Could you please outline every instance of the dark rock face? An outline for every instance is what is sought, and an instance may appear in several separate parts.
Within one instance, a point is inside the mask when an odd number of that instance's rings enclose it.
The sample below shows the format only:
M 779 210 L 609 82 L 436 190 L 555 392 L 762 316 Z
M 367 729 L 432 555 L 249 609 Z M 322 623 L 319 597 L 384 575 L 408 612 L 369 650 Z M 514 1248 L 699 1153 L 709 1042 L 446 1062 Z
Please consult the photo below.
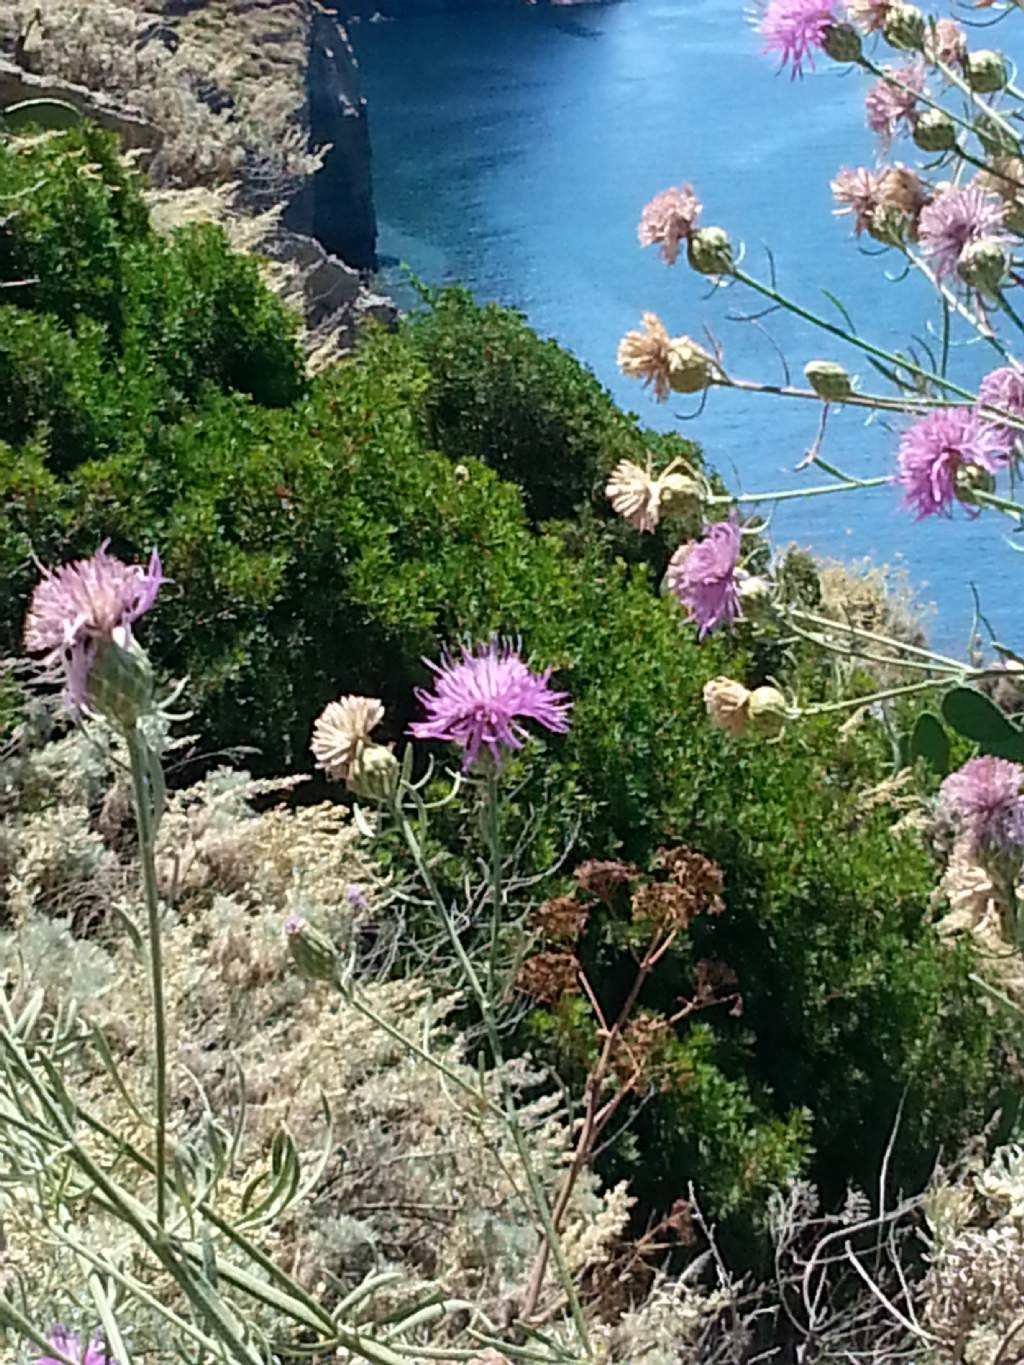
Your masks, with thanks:
M 375 269 L 377 229 L 372 190 L 371 155 L 366 106 L 359 93 L 357 64 L 345 30 L 334 15 L 318 9 L 311 15 L 306 83 L 310 145 L 315 149 L 327 147 L 321 168 L 289 206 L 284 222 L 296 231 L 314 236 L 328 251 L 358 269 Z

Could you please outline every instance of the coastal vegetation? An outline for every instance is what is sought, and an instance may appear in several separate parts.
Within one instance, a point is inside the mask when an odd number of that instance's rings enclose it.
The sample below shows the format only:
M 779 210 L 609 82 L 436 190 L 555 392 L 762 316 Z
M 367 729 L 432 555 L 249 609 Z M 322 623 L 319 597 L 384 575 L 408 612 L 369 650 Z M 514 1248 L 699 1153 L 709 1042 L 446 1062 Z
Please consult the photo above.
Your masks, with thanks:
M 995 639 L 963 661 L 932 651 L 920 622 L 879 581 L 768 543 L 770 492 L 733 495 L 692 441 L 653 433 L 615 404 L 585 367 L 514 312 L 422 284 L 420 308 L 393 328 L 369 324 L 352 356 L 311 373 L 297 317 L 215 223 L 159 231 L 113 136 L 84 123 L 0 134 L 0 719 L 0 927 L 1 1333 L 16 1361 L 271 1360 L 662 1362 L 802 1358 L 1009 1362 L 1021 1331 L 1013 1293 L 1021 1272 L 1020 1064 L 1024 739 L 1016 652 Z M 805 496 L 850 497 L 875 484 L 835 468 L 824 446 L 830 406 L 859 406 L 899 422 L 894 471 L 910 514 L 1022 518 L 1015 496 L 1024 390 L 1011 350 L 1021 169 L 1006 65 L 904 3 L 771 0 L 760 21 L 765 45 L 797 72 L 816 55 L 869 70 L 868 118 L 886 138 L 905 133 L 969 185 L 899 166 L 841 170 L 833 190 L 858 229 L 936 283 L 943 344 L 891 352 L 810 310 L 752 272 L 687 184 L 663 192 L 641 213 L 640 241 L 677 267 L 784 307 L 866 357 L 870 387 L 832 359 L 808 359 L 804 389 L 732 378 L 726 355 L 670 331 L 653 312 L 621 342 L 619 363 L 661 400 L 739 387 L 822 409 Z M 953 371 L 967 329 L 995 356 L 977 390 Z M 906 69 L 878 66 L 865 41 L 915 53 Z

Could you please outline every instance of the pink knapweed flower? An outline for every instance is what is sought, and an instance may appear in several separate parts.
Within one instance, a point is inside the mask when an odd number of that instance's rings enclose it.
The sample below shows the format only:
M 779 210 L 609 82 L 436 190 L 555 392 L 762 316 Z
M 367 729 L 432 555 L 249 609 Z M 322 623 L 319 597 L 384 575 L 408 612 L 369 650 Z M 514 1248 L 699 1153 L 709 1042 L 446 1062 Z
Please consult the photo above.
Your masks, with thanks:
M 973 465 L 994 474 L 1006 464 L 1006 442 L 993 425 L 982 420 L 974 410 L 966 408 L 935 409 L 915 424 L 903 435 L 899 449 L 899 482 L 905 490 L 904 505 L 915 509 L 919 520 L 931 515 L 951 513 L 956 492 L 956 474 L 962 466 Z
M 884 67 L 885 77 L 874 83 L 864 96 L 868 128 L 881 137 L 886 147 L 900 131 L 913 133 L 918 97 L 925 89 L 925 66 L 919 59 L 896 67 Z
M 978 399 L 979 406 L 996 408 L 1024 421 L 1024 372 L 1013 365 L 992 371 L 980 382 Z M 1024 428 L 1010 426 L 1000 422 L 994 417 L 985 417 L 986 421 L 1000 434 L 1010 448 L 1015 441 L 1024 439 Z
M 110 1365 L 110 1358 L 103 1349 L 100 1337 L 94 1337 L 89 1343 L 83 1343 L 82 1337 L 59 1326 L 52 1329 L 49 1335 L 49 1344 L 55 1349 L 78 1365 Z M 56 1358 L 51 1356 L 38 1357 L 37 1365 L 60 1365 Z
M 42 655 L 41 667 L 53 676 L 64 676 L 66 702 L 75 710 L 87 704 L 89 676 L 101 646 L 112 641 L 124 647 L 131 641 L 131 625 L 152 607 L 164 579 L 158 554 L 154 549 L 147 567 L 128 565 L 108 553 L 105 541 L 91 558 L 68 563 L 55 570 L 43 568 L 43 576 L 33 592 L 24 628 L 24 641 L 27 652 Z
M 738 564 L 741 540 L 739 524 L 734 518 L 706 527 L 703 539 L 680 546 L 673 555 L 666 574 L 666 587 L 685 607 L 690 617 L 698 626 L 701 639 L 718 626 L 735 622 L 741 614 Z
M 411 724 L 408 732 L 417 738 L 453 741 L 464 749 L 463 769 L 471 769 L 483 748 L 488 752 L 499 767 L 506 751 L 521 749 L 528 733 L 520 722 L 531 719 L 556 734 L 568 731 L 571 704 L 566 693 L 555 691 L 549 686 L 550 668 L 539 674 L 531 672 L 520 656 L 518 648 L 493 640 L 473 651 L 463 646 L 460 659 L 446 654 L 440 665 L 427 662 L 435 674 L 434 690 L 416 689 L 416 695 L 426 712 L 428 719 Z
M 822 48 L 827 30 L 839 20 L 838 0 L 768 0 L 763 9 L 758 26 L 764 44 L 763 52 L 779 56 L 780 69 L 790 64 L 792 79 L 802 75 L 804 63 L 813 68 L 813 52 Z
M 1003 852 L 1024 847 L 1024 798 L 1021 794 L 1024 770 L 1020 764 L 994 756 L 983 756 L 969 760 L 955 773 L 946 778 L 940 789 L 940 805 L 963 826 L 969 836 L 975 851 Z
M 882 203 L 882 183 L 884 172 L 862 167 L 856 168 L 842 168 L 831 182 L 831 191 L 838 207 L 833 211 L 836 216 L 853 215 L 855 232 L 858 236 L 872 225 L 874 213 Z
M 680 243 L 688 239 L 696 228 L 703 207 L 689 183 L 681 186 L 667 189 L 659 193 L 644 207 L 638 229 L 638 236 L 641 246 L 660 245 L 663 258 L 670 266 L 678 259 Z
M 983 239 L 1007 240 L 1003 224 L 1003 204 L 999 197 L 972 186 L 964 188 L 949 186 L 938 193 L 921 211 L 918 228 L 921 248 L 933 265 L 936 276 L 940 280 L 956 272 L 959 260 L 966 247 Z

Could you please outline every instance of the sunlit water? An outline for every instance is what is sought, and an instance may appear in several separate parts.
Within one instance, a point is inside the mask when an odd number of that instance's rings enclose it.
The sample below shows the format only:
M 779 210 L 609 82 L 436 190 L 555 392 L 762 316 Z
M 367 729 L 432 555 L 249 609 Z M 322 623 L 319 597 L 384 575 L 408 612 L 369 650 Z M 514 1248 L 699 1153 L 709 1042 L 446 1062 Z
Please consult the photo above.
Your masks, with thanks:
M 661 314 L 672 332 L 698 335 L 708 326 L 722 345 L 728 370 L 741 377 L 780 382 L 780 347 L 798 383 L 808 358 L 839 358 L 877 392 L 864 356 L 781 314 L 763 320 L 764 331 L 729 317 L 757 307 L 749 292 L 709 292 L 682 262 L 671 270 L 635 240 L 639 209 L 660 188 L 690 179 L 705 204 L 705 217 L 745 242 L 749 269 L 766 279 L 770 246 L 781 287 L 808 306 L 837 319 L 821 290 L 839 295 L 861 333 L 884 346 L 906 345 L 911 331 L 925 336 L 937 312 L 921 279 L 887 280 L 887 261 L 859 253 L 846 220 L 833 218 L 829 179 L 842 164 L 869 164 L 875 150 L 863 123 L 863 80 L 826 64 L 802 83 L 776 76 L 735 0 L 623 0 L 566 10 L 527 6 L 353 25 L 370 112 L 381 251 L 431 281 L 462 280 L 480 297 L 521 307 L 537 331 L 554 336 L 588 364 L 622 404 L 653 426 L 671 428 L 696 407 L 681 401 L 661 406 L 616 372 L 617 339 L 649 308 Z M 966 644 L 973 608 L 972 583 L 1002 639 L 1024 638 L 1024 568 L 997 515 L 916 524 L 889 488 L 780 505 L 772 533 L 779 543 L 793 538 L 821 553 L 906 567 L 923 600 L 939 605 L 932 636 L 944 644 Z M 680 423 L 734 487 L 749 491 L 798 486 L 809 474 L 793 472 L 816 433 L 817 409 L 808 403 L 719 391 L 695 420 Z M 864 477 L 892 471 L 898 434 L 841 409 L 830 420 L 824 454 L 837 465 Z M 977 344 L 957 350 L 953 373 L 973 380 L 993 363 Z M 400 292 L 400 273 L 392 268 L 385 277 Z

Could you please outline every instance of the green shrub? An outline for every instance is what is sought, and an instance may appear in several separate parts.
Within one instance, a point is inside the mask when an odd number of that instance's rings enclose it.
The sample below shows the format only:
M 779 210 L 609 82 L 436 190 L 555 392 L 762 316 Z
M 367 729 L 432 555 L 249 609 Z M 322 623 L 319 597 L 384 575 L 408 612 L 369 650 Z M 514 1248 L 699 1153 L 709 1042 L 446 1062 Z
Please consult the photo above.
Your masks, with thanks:
M 540 339 L 518 312 L 492 304 L 480 307 L 466 290 L 454 287 L 437 290 L 420 289 L 428 307 L 412 315 L 408 327 L 414 347 L 429 375 L 421 407 L 427 441 L 456 460 L 479 459 L 522 488 L 527 509 L 534 522 L 569 517 L 601 491 L 608 473 L 620 459 L 630 458 L 643 466 L 648 451 L 656 446 L 662 456 L 670 443 L 674 453 L 697 454 L 690 443 L 645 432 L 619 408 L 594 375 L 554 341 Z
M 260 769 L 307 768 L 310 723 L 327 699 L 347 690 L 383 696 L 390 739 L 402 737 L 429 658 L 460 637 L 516 633 L 574 695 L 573 727 L 565 739 L 529 749 L 511 768 L 510 838 L 534 810 L 534 864 L 549 864 L 572 834 L 578 856 L 623 856 L 647 866 L 659 844 L 687 844 L 718 860 L 724 870 L 728 913 L 694 931 L 642 1003 L 665 1014 L 692 990 L 696 962 L 711 957 L 736 970 L 745 1011 L 679 1029 L 690 1081 L 650 1100 L 603 1159 L 610 1174 L 628 1174 L 647 1205 L 673 1199 L 694 1178 L 714 1212 L 748 1213 L 809 1148 L 809 1172 L 834 1192 L 851 1176 L 872 1183 L 902 1097 L 905 1115 L 892 1160 L 893 1180 L 919 1178 L 936 1152 L 983 1116 L 996 1028 L 968 983 L 966 958 L 938 944 L 927 920 L 931 870 L 922 849 L 894 835 L 887 810 L 861 806 L 857 792 L 887 774 L 891 755 L 869 727 L 843 737 L 832 720 L 803 726 L 777 744 L 741 746 L 708 727 L 700 698 L 704 681 L 725 670 L 752 681 L 765 664 L 740 633 L 700 645 L 631 542 L 610 537 L 596 512 L 538 534 L 533 523 L 584 500 L 609 462 L 650 442 L 565 352 L 530 339 L 521 319 L 487 309 L 483 340 L 469 301 L 456 294 L 392 335 L 377 331 L 347 363 L 297 391 L 290 340 L 275 361 L 277 306 L 213 233 L 187 234 L 169 247 L 124 229 L 111 202 L 100 242 L 124 240 L 107 265 L 119 288 L 90 293 L 65 261 L 80 306 L 39 312 L 39 345 L 12 328 L 0 370 L 0 653 L 16 651 L 36 553 L 45 563 L 91 552 L 108 535 L 115 551 L 138 560 L 157 544 L 171 580 L 145 627 L 145 642 L 165 676 L 189 675 L 195 727 L 211 746 L 258 745 Z M 628 954 L 599 940 L 592 947 L 605 1003 L 612 1009 L 631 967 Z M 60 196 L 47 190 L 48 224 L 33 227 L 37 260 L 59 256 Z M 262 357 L 254 398 L 237 391 L 245 348 Z M 581 1062 L 538 1022 L 540 1039 L 572 1079 Z M 469 826 L 455 818 L 445 834 L 452 855 L 474 854 Z M 511 373 L 520 376 L 505 407 L 489 405 Z M 101 194 L 90 175 L 80 187 L 76 170 L 67 196 Z M 221 316 L 231 282 L 240 283 L 237 315 Z M 56 138 L 32 153 L 45 179 Z M 46 357 L 62 361 L 57 379 L 45 372 Z

